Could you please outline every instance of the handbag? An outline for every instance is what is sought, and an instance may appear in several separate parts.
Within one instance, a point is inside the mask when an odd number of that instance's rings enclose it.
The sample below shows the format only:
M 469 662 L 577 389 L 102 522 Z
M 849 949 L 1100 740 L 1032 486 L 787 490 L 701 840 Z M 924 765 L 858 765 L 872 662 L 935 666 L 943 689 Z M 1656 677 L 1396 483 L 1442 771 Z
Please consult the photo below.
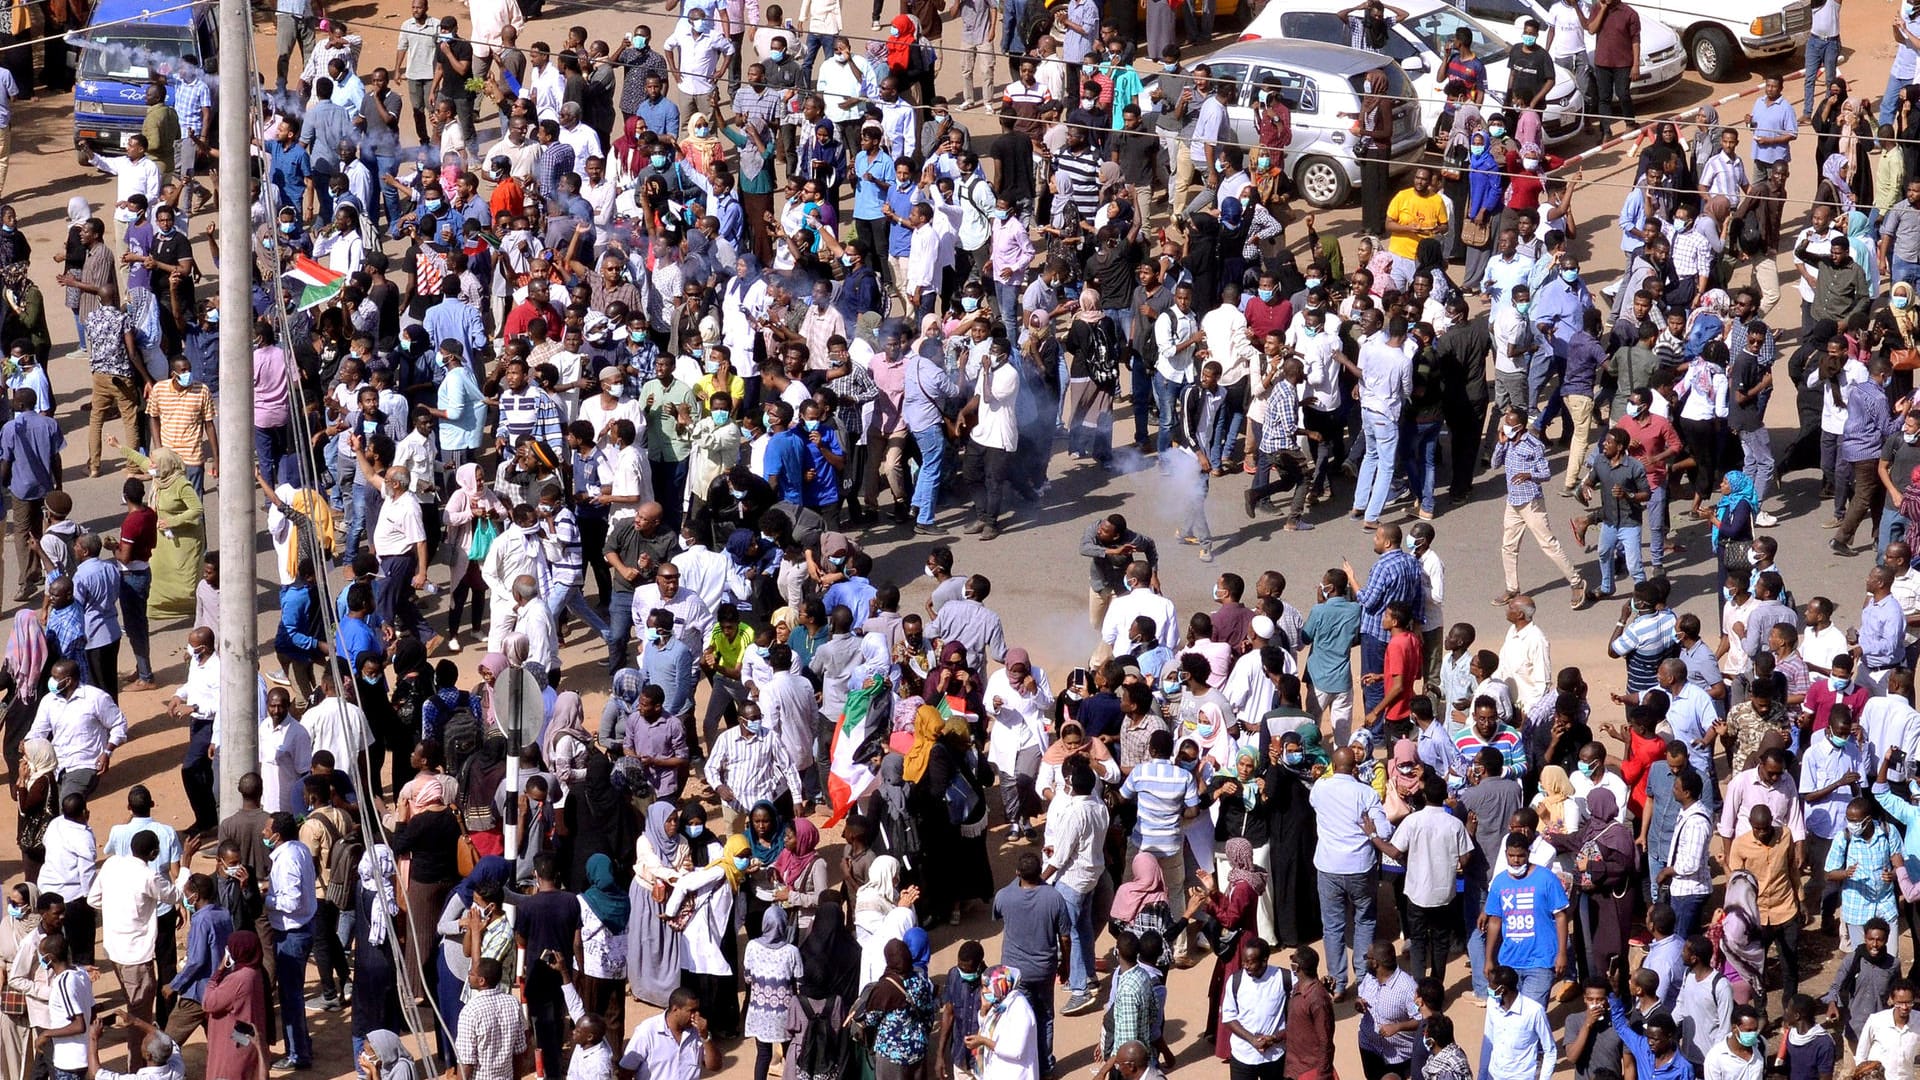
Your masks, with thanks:
M 1721 560 L 1723 568 L 1729 575 L 1746 575 L 1752 572 L 1751 542 L 1742 540 L 1727 540 L 1722 542 L 1721 551 Z
M 25 1016 L 27 1011 L 27 1000 L 24 992 L 13 990 L 0 991 L 0 1015 L 17 1016 Z
M 480 517 L 475 521 L 467 552 L 469 559 L 477 562 L 485 559 L 499 533 L 499 529 L 492 517 Z
M 463 878 L 471 873 L 480 860 L 476 848 L 468 835 L 462 833 L 457 840 L 456 849 L 456 867 Z
M 650 887 L 651 896 L 656 905 L 665 904 L 670 894 L 670 885 L 664 881 L 654 881 Z
M 1460 236 L 1463 245 L 1474 248 L 1483 248 L 1491 237 L 1491 221 L 1477 221 L 1470 216 L 1462 220 Z
M 1889 349 L 1888 360 L 1893 369 L 1897 371 L 1908 371 L 1920 369 L 1920 348 L 1916 348 L 1912 337 L 1895 322 L 1895 327 L 1904 343 L 1902 347 Z

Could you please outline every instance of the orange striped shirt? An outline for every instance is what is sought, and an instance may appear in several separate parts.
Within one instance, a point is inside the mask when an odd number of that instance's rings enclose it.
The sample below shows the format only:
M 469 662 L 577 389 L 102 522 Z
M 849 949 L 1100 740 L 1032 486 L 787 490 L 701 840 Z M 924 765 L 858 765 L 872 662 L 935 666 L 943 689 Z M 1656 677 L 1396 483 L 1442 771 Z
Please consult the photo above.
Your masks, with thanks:
M 205 386 L 191 385 L 184 389 L 178 388 L 171 378 L 155 383 L 149 395 L 148 410 L 157 418 L 160 428 L 160 444 L 178 454 L 183 462 L 191 467 L 204 464 L 207 435 L 215 420 L 215 406 L 212 395 Z

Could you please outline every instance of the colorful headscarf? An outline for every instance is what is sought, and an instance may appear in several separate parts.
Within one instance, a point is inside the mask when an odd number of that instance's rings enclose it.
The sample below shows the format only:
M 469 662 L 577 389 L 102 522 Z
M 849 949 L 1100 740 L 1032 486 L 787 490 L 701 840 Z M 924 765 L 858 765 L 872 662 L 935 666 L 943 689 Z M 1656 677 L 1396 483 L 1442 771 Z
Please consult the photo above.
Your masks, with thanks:
M 1723 478 L 1729 490 L 1717 500 L 1711 541 L 1717 546 L 1720 536 L 1719 522 L 1736 506 L 1744 502 L 1749 508 L 1749 512 L 1754 513 L 1758 511 L 1754 488 L 1751 480 L 1742 470 L 1734 469 L 1726 473 Z
M 1021 973 L 1018 968 L 1003 964 L 990 968 L 984 978 L 982 988 L 982 1012 L 997 1015 L 1004 1010 L 1016 994 L 1020 993 Z
M 44 668 L 47 658 L 46 635 L 37 610 L 31 607 L 22 607 L 16 613 L 7 643 L 4 664 L 5 668 L 14 678 L 17 693 L 22 701 L 30 703 L 36 700 L 41 688 L 40 673 Z
M 820 835 L 818 827 L 806 818 L 796 817 L 791 826 L 793 841 L 791 849 L 784 846 L 772 864 L 772 869 L 780 881 L 790 888 L 797 888 L 801 879 L 820 857 L 817 852 Z
M 1228 840 L 1222 849 L 1230 867 L 1228 883 L 1230 889 L 1243 882 L 1250 886 L 1256 896 L 1264 894 L 1269 874 L 1256 863 L 1252 844 L 1245 837 L 1235 837 Z

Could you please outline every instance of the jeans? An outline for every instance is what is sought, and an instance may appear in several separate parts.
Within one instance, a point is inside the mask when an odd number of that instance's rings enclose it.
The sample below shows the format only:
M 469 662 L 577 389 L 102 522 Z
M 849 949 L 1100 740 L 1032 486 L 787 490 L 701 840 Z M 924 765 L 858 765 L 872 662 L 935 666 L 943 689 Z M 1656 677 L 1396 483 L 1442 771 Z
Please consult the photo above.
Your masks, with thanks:
M 562 610 L 570 610 L 575 614 L 611 646 L 612 640 L 609 624 L 599 616 L 598 612 L 584 600 L 583 583 L 564 585 L 553 583 L 543 598 L 550 615 L 558 623 Z M 628 615 L 631 619 L 631 594 L 628 594 Z
M 996 310 L 999 314 L 1010 341 L 1018 341 L 1020 332 L 1019 317 L 1019 299 L 1022 291 L 1020 282 L 994 281 Z
M 1332 978 L 1335 992 L 1343 991 L 1348 985 L 1349 966 L 1347 948 L 1351 945 L 1353 955 L 1361 966 L 1374 940 L 1377 870 L 1356 874 L 1319 873 L 1317 880 L 1318 896 L 1322 910 L 1326 956 L 1326 974 Z M 1352 922 L 1351 941 L 1347 924 L 1349 917 Z
M 1548 998 L 1554 979 L 1553 968 L 1522 968 L 1517 970 L 1519 981 L 1518 990 L 1520 995 L 1532 999 L 1544 1008 L 1548 1002 Z
M 1471 989 L 1475 997 L 1485 999 L 1489 992 L 1485 966 L 1485 936 L 1478 923 L 1484 910 L 1488 885 L 1471 871 L 1466 878 L 1461 896 L 1463 924 L 1467 929 L 1466 952 L 1470 970 Z
M 1062 883 L 1056 883 L 1055 887 L 1065 902 L 1071 922 L 1071 939 L 1069 988 L 1074 995 L 1086 993 L 1094 966 L 1094 947 L 1095 931 L 1092 921 L 1092 892 L 1078 893 Z
M 1386 637 L 1378 637 L 1363 631 L 1360 637 L 1362 674 L 1383 674 L 1387 642 Z M 1363 692 L 1362 696 L 1363 710 L 1370 710 L 1379 705 L 1384 696 L 1384 684 L 1380 682 L 1363 682 Z
M 1690 896 L 1671 896 L 1668 901 L 1676 917 L 1675 933 L 1683 938 L 1690 937 L 1699 926 L 1700 914 L 1711 894 L 1699 894 Z
M 1014 66 L 1011 57 L 1024 54 L 1026 47 L 1019 34 L 1019 28 L 1024 19 L 1024 11 L 1028 0 L 1007 0 L 1004 6 L 1002 23 L 1001 50 L 1010 57 L 1010 67 Z M 1050 1071 L 1050 1067 L 1045 1067 L 1042 1072 Z
M 1614 552 L 1623 547 L 1629 575 L 1636 584 L 1646 579 L 1641 557 L 1641 526 L 1637 524 L 1618 526 L 1602 523 L 1598 547 L 1600 574 L 1600 593 L 1610 595 L 1614 589 Z
M 1831 81 L 1836 77 L 1840 42 L 1837 37 L 1829 38 L 1810 33 L 1805 44 L 1805 59 L 1803 115 L 1811 115 L 1815 93 L 1815 73 L 1824 67 L 1826 80 Z
M 1363 408 L 1361 412 L 1361 423 L 1364 435 L 1365 451 L 1356 482 L 1353 510 L 1364 511 L 1364 521 L 1377 522 L 1385 506 L 1392 484 L 1399 443 L 1399 426 L 1397 418 Z
M 302 1065 L 313 1062 L 313 1052 L 306 1014 L 304 982 L 309 956 L 313 947 L 312 929 L 303 926 L 274 932 L 275 977 L 278 990 L 279 1018 L 284 1029 L 286 1055 Z
M 1775 468 L 1769 431 L 1763 425 L 1754 430 L 1739 432 L 1738 436 L 1742 451 L 1744 469 L 1753 483 L 1755 504 L 1765 501 L 1768 491 L 1768 486 L 1773 481 Z
M 1889 287 L 1895 283 L 1904 282 L 1911 283 L 1920 282 L 1920 263 L 1903 259 L 1896 255 L 1890 255 L 1890 278 Z
M 1409 456 L 1411 485 L 1419 503 L 1419 509 L 1429 514 L 1434 513 L 1439 461 L 1439 443 L 1445 427 L 1441 420 L 1417 422 L 1413 430 L 1412 448 Z
M 1159 425 L 1156 441 L 1156 452 L 1165 453 L 1171 444 L 1176 425 L 1177 404 L 1185 387 L 1185 383 L 1177 383 L 1167 379 L 1156 371 L 1152 377 L 1153 394 L 1159 411 Z
M 1055 1063 L 1053 1052 L 1055 1027 L 1054 990 L 1056 975 L 1053 971 L 1020 980 L 1019 987 L 1028 999 L 1034 1013 L 1037 1030 L 1037 1046 L 1041 1075 L 1053 1074 Z
M 147 606 L 152 584 L 152 575 L 150 569 L 129 570 L 122 572 L 120 595 L 120 604 L 124 635 L 130 644 L 134 656 L 137 681 L 152 682 L 153 674 L 149 653 L 149 636 Z
M 615 590 L 610 596 L 606 635 L 608 646 L 607 670 L 610 674 L 626 666 L 626 662 L 633 629 L 633 601 L 634 593 L 630 590 Z
M 286 425 L 274 428 L 254 428 L 254 446 L 256 459 L 262 475 L 270 485 L 282 482 L 282 474 L 294 472 L 295 463 L 292 459 L 289 430 Z
M 804 55 L 801 64 L 801 68 L 807 82 L 812 82 L 814 60 L 823 51 L 830 53 L 834 36 L 808 32 L 807 36 Z
M 911 433 L 920 453 L 920 466 L 910 505 L 918 511 L 917 524 L 932 526 L 945 464 L 946 444 L 944 430 L 937 425 Z
M 1599 101 L 1597 105 L 1590 105 L 1590 109 L 1599 115 L 1603 136 L 1611 132 L 1611 121 L 1616 118 L 1631 123 L 1634 117 L 1630 86 L 1630 69 L 1626 67 L 1604 67 L 1595 65 L 1594 77 L 1598 91 Z
M 1657 572 L 1663 569 L 1665 549 L 1665 534 L 1669 525 L 1668 512 L 1669 495 L 1667 481 L 1664 477 L 1659 484 L 1650 484 L 1649 501 L 1644 505 L 1643 524 L 1646 531 L 1650 566 Z
M 394 176 L 400 160 L 397 154 L 373 154 L 372 161 L 375 182 L 381 187 L 381 198 L 376 201 L 376 207 L 368 207 L 369 218 L 376 209 L 382 214 L 383 224 L 390 229 L 402 214 L 398 190 L 382 182 L 383 178 Z
M 1876 561 L 1880 560 L 1889 544 L 1897 540 L 1911 543 L 1909 536 L 1911 523 L 1902 515 L 1897 507 L 1889 501 L 1882 513 L 1876 539 Z

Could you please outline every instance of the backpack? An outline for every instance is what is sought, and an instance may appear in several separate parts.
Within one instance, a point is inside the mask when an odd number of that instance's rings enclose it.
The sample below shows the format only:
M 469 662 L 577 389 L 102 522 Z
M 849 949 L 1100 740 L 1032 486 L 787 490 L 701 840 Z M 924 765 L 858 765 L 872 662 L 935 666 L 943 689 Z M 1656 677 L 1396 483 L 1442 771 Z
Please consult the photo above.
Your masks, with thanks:
M 353 823 L 349 831 L 342 833 L 329 816 L 320 815 L 316 818 L 332 837 L 323 883 L 325 899 L 339 910 L 351 910 L 355 900 L 355 892 L 359 879 L 358 865 L 365 853 L 365 848 L 358 822 Z
M 1764 225 L 1761 216 L 1758 212 L 1750 212 L 1741 220 L 1739 236 L 1739 245 L 1742 251 L 1748 254 L 1758 253 L 1764 249 L 1765 245 Z
M 494 804 L 494 797 L 505 782 L 506 766 L 504 760 L 497 765 L 484 769 L 471 769 L 461 776 L 460 790 L 458 798 L 460 823 L 467 833 L 486 832 L 500 828 L 502 824 L 501 816 Z
M 1094 385 L 1102 391 L 1111 394 L 1119 387 L 1120 371 L 1124 351 L 1116 327 L 1109 317 L 1093 325 L 1091 337 L 1092 343 L 1086 362 L 1089 376 Z
M 446 771 L 451 775 L 458 777 L 467 759 L 479 745 L 481 736 L 481 727 L 475 714 L 469 709 L 455 710 L 441 725 L 440 734 L 444 750 Z

